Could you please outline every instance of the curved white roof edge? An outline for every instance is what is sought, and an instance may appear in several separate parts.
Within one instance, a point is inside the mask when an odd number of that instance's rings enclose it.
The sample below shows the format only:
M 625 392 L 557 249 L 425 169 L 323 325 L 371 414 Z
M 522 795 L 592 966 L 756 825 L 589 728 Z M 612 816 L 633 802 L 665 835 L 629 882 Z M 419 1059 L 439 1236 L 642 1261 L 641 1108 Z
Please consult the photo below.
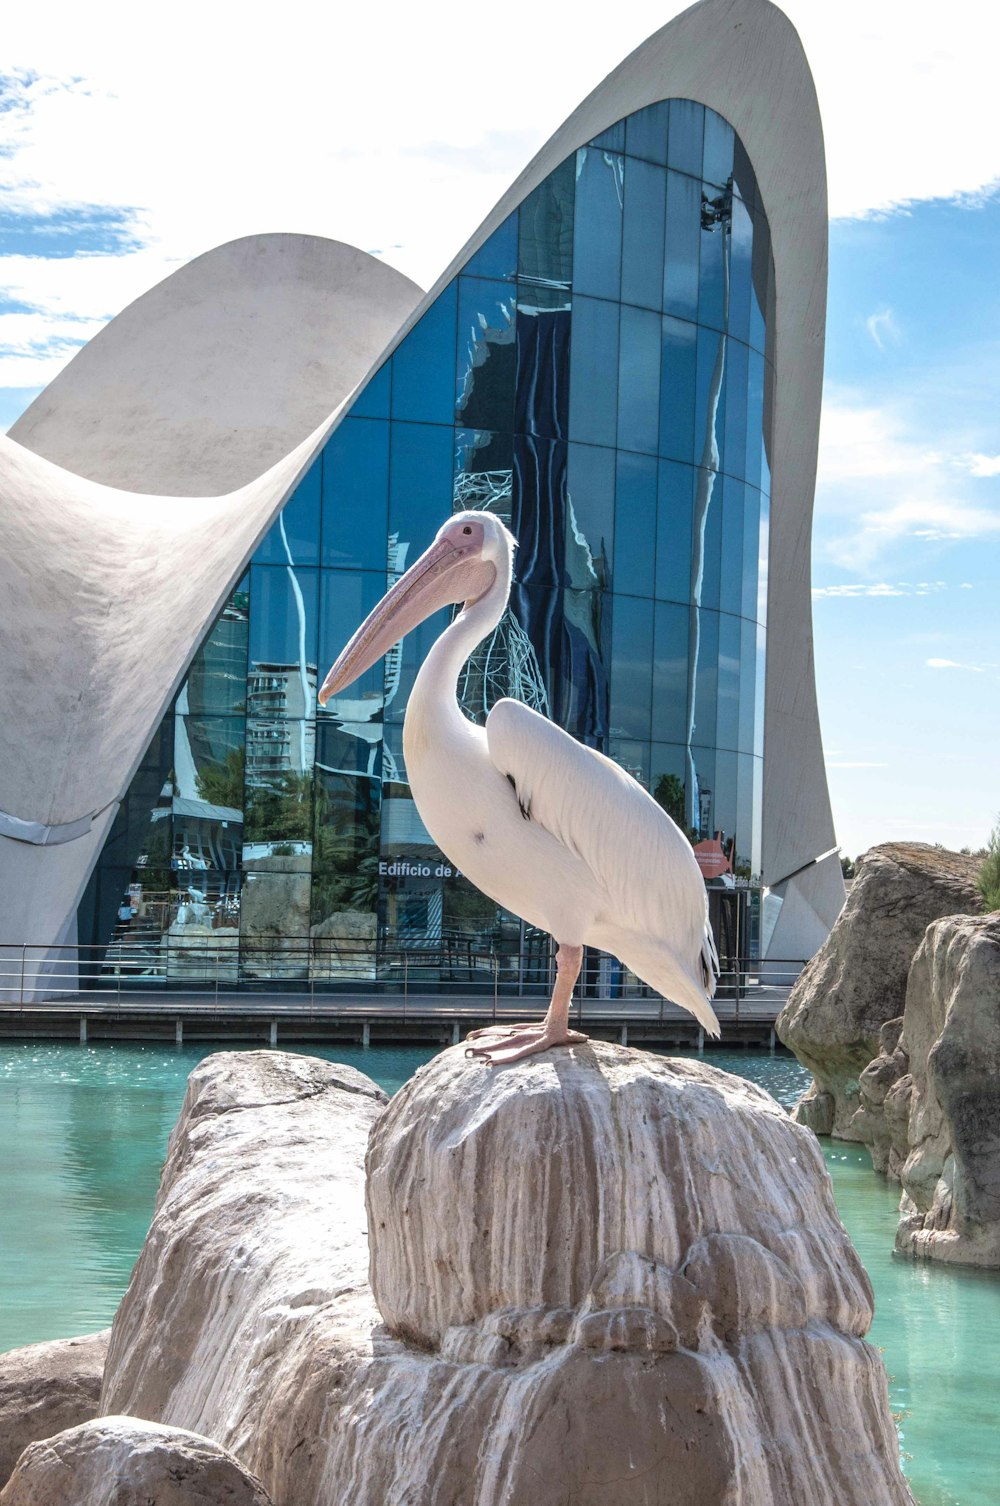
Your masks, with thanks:
M 9 500 L 9 546 L 0 559 L 0 585 L 17 634 L 10 679 L 0 690 L 0 811 L 51 828 L 103 810 L 94 828 L 106 826 L 201 639 L 266 529 L 364 381 L 387 357 L 445 284 L 509 214 L 566 156 L 621 118 L 664 97 L 691 97 L 718 111 L 737 131 L 754 167 L 771 230 L 777 291 L 774 335 L 778 376 L 773 417 L 768 666 L 765 709 L 764 880 L 773 885 L 804 870 L 809 873 L 810 908 L 830 925 L 844 900 L 838 865 L 815 861 L 835 843 L 821 748 L 813 672 L 809 549 L 821 395 L 827 264 L 825 170 L 820 122 L 811 76 L 794 27 L 769 0 L 702 0 L 641 45 L 590 95 L 527 167 L 479 230 L 386 346 L 384 332 L 344 375 L 344 397 L 328 420 L 263 476 L 225 497 L 178 500 L 131 495 L 83 480 L 6 441 L 0 444 L 0 486 Z M 61 934 L 100 848 L 96 834 L 51 848 L 64 878 L 50 885 L 44 847 L 0 836 L 0 878 L 20 876 L 28 888 L 7 918 L 8 936 L 42 940 Z M 784 955 L 807 956 L 789 934 Z M 372 333 L 381 321 L 373 306 L 368 311 Z
M 259 477 L 327 419 L 345 395 L 345 381 L 355 382 L 423 296 L 422 290 L 398 271 L 354 247 L 319 236 L 284 233 L 242 237 L 195 257 L 132 302 L 83 347 L 11 427 L 9 438 L 78 475 L 125 491 L 179 496 L 225 495 Z

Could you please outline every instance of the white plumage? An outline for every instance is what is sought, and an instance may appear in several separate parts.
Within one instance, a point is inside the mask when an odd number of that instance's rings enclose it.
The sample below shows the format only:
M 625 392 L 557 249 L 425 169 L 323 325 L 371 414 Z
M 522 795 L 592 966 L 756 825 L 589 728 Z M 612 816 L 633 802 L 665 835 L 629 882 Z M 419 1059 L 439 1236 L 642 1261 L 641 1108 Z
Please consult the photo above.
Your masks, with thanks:
M 320 700 L 347 684 L 402 634 L 448 601 L 465 601 L 465 607 L 433 645 L 414 682 L 404 724 L 404 756 L 414 802 L 431 836 L 452 863 L 498 904 L 552 935 L 567 952 L 588 944 L 614 954 L 653 989 L 686 1008 L 715 1036 L 719 1029 L 711 1004 L 719 966 L 708 920 L 706 888 L 689 843 L 668 815 L 631 776 L 605 756 L 580 744 L 552 722 L 518 702 L 503 699 L 493 707 L 483 729 L 468 721 L 457 704 L 457 680 L 468 655 L 498 623 L 509 597 L 514 540 L 500 521 L 489 513 L 456 514 L 355 635 L 327 677 Z

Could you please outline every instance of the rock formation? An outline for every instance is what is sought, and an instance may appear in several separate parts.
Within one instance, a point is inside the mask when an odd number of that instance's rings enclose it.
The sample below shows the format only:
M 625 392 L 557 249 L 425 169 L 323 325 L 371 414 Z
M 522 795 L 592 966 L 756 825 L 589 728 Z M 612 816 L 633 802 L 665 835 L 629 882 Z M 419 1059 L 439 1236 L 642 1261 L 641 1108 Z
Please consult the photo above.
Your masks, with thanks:
M 901 1040 L 905 1018 L 901 1016 L 884 1024 L 879 1035 L 879 1054 L 859 1075 L 859 1106 L 851 1122 L 852 1137 L 869 1145 L 874 1169 L 887 1175 L 890 1179 L 899 1180 L 900 1170 L 909 1152 L 908 1127 L 912 1088 L 908 1055 Z
M 0 1354 L 0 1487 L 7 1481 L 21 1452 L 28 1445 L 95 1417 L 98 1413 L 102 1377 L 110 1329 L 93 1335 L 32 1345 Z
M 915 957 L 908 985 L 902 1043 L 909 1057 L 912 1092 L 908 1121 L 908 1154 L 899 1171 L 903 1189 L 896 1247 L 901 1254 L 964 1264 L 1000 1267 L 1000 914 L 983 917 L 952 917 L 931 925 Z
M 184 1430 L 164 1427 L 129 1417 L 104 1417 L 61 1432 L 26 1449 L 0 1497 L 0 1506 L 274 1506 L 267 1493 L 233 1455 L 215 1443 Z
M 903 1013 L 909 967 L 928 924 L 946 915 L 978 913 L 982 903 L 975 881 L 979 860 L 923 844 L 899 843 L 874 847 L 863 858 L 843 911 L 825 944 L 801 973 L 776 1024 L 778 1036 L 813 1073 L 814 1083 L 797 1106 L 796 1118 L 817 1132 L 845 1139 L 859 1138 L 851 1122 L 859 1106 L 859 1075 L 878 1054 L 880 1027 Z
M 694 1506 L 727 1501 L 756 1506 L 908 1503 L 879 1355 L 862 1340 L 871 1318 L 871 1288 L 837 1216 L 819 1147 L 760 1090 L 708 1067 L 594 1043 L 495 1069 L 450 1050 L 427 1064 L 380 1115 L 380 1094 L 359 1073 L 273 1052 L 216 1056 L 196 1069 L 170 1149 L 151 1232 L 114 1326 L 102 1405 L 200 1431 L 233 1450 L 283 1506 L 551 1506 L 574 1499 L 592 1506 Z M 362 1146 L 373 1123 L 368 1169 L 371 1287 L 368 1283 Z

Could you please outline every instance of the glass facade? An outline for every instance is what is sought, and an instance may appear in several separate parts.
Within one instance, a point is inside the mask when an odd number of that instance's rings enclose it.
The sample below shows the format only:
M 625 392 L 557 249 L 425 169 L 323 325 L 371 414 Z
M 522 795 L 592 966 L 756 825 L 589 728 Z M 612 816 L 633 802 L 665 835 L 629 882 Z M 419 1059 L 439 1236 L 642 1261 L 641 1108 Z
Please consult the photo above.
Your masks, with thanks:
M 232 982 L 309 978 L 313 984 L 389 976 L 402 948 L 432 950 L 473 967 L 473 953 L 519 938 L 518 922 L 475 891 L 431 843 L 410 797 L 400 732 L 413 675 L 448 614 L 430 620 L 322 711 L 315 692 L 329 664 L 383 591 L 429 543 L 449 511 L 472 507 L 497 511 L 519 539 L 509 611 L 463 672 L 460 690 L 467 714 L 480 721 L 502 695 L 524 699 L 627 768 L 697 841 L 720 833 L 738 875 L 759 871 L 772 355 L 768 337 L 773 278 L 768 229 L 748 157 L 726 121 L 694 102 L 670 99 L 631 115 L 559 166 L 488 239 L 369 382 L 288 501 L 202 645 L 127 794 L 81 908 L 80 940 L 108 946 L 107 961 L 151 982 L 217 975 Z

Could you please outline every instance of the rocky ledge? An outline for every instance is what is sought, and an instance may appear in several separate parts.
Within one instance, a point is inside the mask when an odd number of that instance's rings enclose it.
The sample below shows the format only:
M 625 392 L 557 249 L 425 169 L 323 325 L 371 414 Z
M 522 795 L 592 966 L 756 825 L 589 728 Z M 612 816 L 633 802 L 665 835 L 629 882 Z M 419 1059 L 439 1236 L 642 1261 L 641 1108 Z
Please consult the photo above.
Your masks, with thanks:
M 6 1482 L 24 1448 L 33 1441 L 44 1439 L 97 1416 L 110 1329 L 93 1335 L 26 1346 L 0 1355 L 0 1487 Z
M 871 1318 L 871 1288 L 837 1216 L 819 1147 L 762 1092 L 715 1069 L 594 1043 L 495 1069 L 448 1050 L 423 1069 L 383 1111 L 379 1090 L 352 1071 L 277 1053 L 221 1054 L 197 1068 L 171 1145 L 151 1231 L 113 1329 L 102 1407 L 202 1433 L 231 1451 L 281 1506 L 547 1506 L 578 1499 L 592 1506 L 703 1506 L 708 1501 L 760 1506 L 908 1503 L 880 1358 L 862 1339 Z M 367 1163 L 371 1283 L 361 1153 L 372 1128 Z
M 980 860 L 923 844 L 897 843 L 874 847 L 863 857 L 843 911 L 824 945 L 800 975 L 776 1024 L 778 1036 L 813 1074 L 814 1082 L 796 1108 L 797 1119 L 819 1133 L 849 1140 L 862 1138 L 860 1124 L 853 1121 L 861 1104 L 860 1075 L 879 1053 L 881 1027 L 903 1014 L 909 969 L 928 925 L 946 915 L 979 913 L 982 900 L 975 883 Z

